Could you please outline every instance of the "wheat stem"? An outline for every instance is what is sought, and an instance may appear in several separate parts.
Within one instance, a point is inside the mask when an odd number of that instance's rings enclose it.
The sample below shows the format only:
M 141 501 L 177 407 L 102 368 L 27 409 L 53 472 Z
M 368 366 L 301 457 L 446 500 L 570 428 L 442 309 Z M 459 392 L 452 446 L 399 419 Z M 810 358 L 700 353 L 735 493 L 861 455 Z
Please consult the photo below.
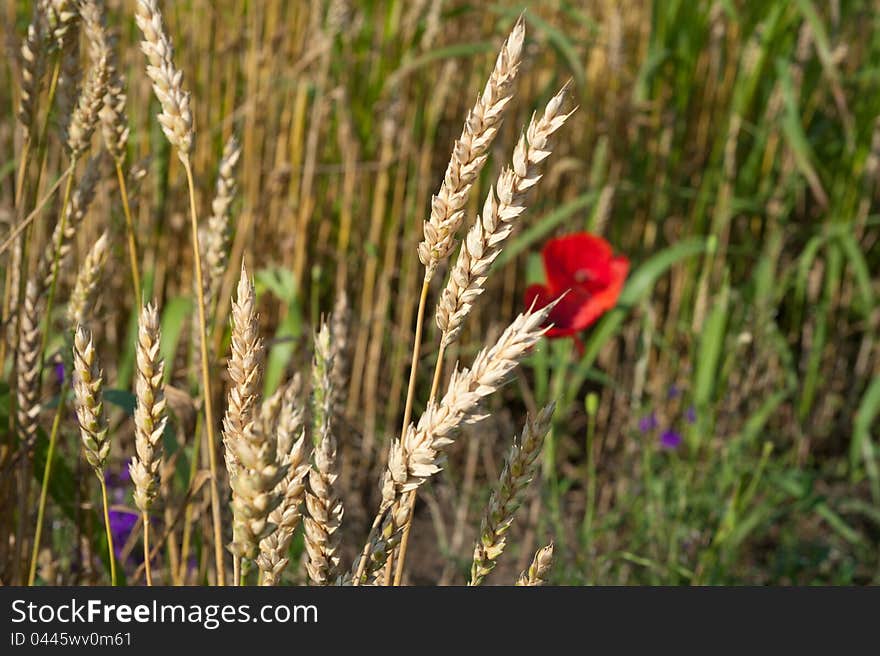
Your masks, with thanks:
M 112 533 L 110 525 L 108 496 L 106 484 L 103 475 L 99 475 L 101 489 L 103 508 L 104 521 L 105 525 L 108 548 L 108 555 L 111 573 L 111 586 L 116 586 L 116 566 Z
M 201 368 L 205 422 L 207 438 L 211 484 L 212 519 L 214 539 L 215 565 L 217 572 L 217 585 L 225 586 L 225 575 L 223 567 L 223 545 L 220 506 L 218 472 L 216 457 L 216 443 L 207 344 L 206 314 L 204 302 L 204 293 L 203 276 L 199 245 L 198 228 L 194 183 L 191 165 L 187 157 L 184 163 L 189 193 L 192 242 L 192 247 L 194 259 L 201 345 Z
M 37 562 L 48 493 L 48 484 L 50 479 L 53 460 L 56 447 L 62 413 L 69 390 L 69 384 L 66 380 L 59 393 L 58 404 L 51 429 L 41 486 L 32 554 L 27 586 L 34 586 Z
M 50 318 L 56 292 L 61 252 L 61 241 L 53 245 L 52 274 L 48 295 L 45 314 L 45 324 L 43 333 L 41 353 L 44 352 L 50 326 Z M 73 178 L 71 174 L 67 179 L 63 196 L 59 221 L 59 234 L 63 235 L 65 230 L 67 215 L 67 207 L 69 203 L 72 188 Z M 75 159 L 72 159 L 70 169 L 72 172 L 76 165 Z
M 135 297 L 135 303 L 142 303 L 142 291 L 141 280 L 138 261 L 136 235 L 135 234 L 134 225 L 131 213 L 128 193 L 122 166 L 121 160 L 115 158 L 115 166 L 119 190 L 121 198 L 126 225 L 127 241 L 132 279 Z
M 402 436 L 411 420 L 417 375 L 418 364 L 424 321 L 425 309 L 433 268 L 429 268 L 425 275 L 420 295 L 417 313 L 417 320 L 412 353 L 410 371 L 401 434 Z M 386 576 L 386 582 L 389 586 L 392 582 L 391 575 L 394 557 L 392 553 L 388 560 Z M 399 563 L 405 559 L 406 551 L 406 544 L 402 542 Z M 397 566 L 402 570 L 402 563 Z
M 147 586 L 153 586 L 150 559 L 150 522 L 149 515 L 146 511 L 142 512 L 143 531 L 143 544 L 145 576 Z

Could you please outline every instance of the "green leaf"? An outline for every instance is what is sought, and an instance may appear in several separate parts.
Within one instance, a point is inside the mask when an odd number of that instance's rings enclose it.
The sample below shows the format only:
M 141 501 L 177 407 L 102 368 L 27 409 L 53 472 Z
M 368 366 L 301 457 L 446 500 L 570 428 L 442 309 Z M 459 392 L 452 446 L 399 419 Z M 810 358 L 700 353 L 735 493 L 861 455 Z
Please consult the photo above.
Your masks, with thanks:
M 854 418 L 853 433 L 850 448 L 850 465 L 854 471 L 860 459 L 864 458 L 866 467 L 872 484 L 872 493 L 875 503 L 880 503 L 880 481 L 877 475 L 876 450 L 871 435 L 871 430 L 880 411 L 880 376 L 876 376 L 869 385 L 860 402 Z
M 699 409 L 706 408 L 712 400 L 715 390 L 715 382 L 720 366 L 720 360 L 725 340 L 728 313 L 729 287 L 725 285 L 702 329 L 696 366 L 693 397 L 696 405 Z

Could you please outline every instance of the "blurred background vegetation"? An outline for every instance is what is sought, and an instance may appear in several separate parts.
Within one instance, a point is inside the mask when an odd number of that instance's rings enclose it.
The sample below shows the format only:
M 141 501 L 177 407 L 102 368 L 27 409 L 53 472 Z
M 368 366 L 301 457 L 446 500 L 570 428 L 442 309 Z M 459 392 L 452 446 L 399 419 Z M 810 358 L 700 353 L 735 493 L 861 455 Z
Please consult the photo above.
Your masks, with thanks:
M 422 272 L 416 254 L 421 228 L 467 110 L 486 79 L 499 44 L 525 8 L 528 43 L 515 99 L 469 207 L 469 224 L 532 113 L 569 77 L 578 110 L 565 127 L 521 229 L 499 259 L 453 357 L 469 358 L 521 310 L 525 285 L 541 279 L 540 248 L 550 236 L 583 230 L 600 233 L 631 260 L 630 276 L 618 306 L 584 334 L 582 352 L 569 340 L 545 341 L 506 391 L 492 402 L 493 416 L 453 447 L 447 467 L 416 508 L 409 581 L 463 583 L 482 509 L 523 413 L 555 398 L 559 403 L 540 481 L 519 517 L 495 582 L 511 579 L 550 538 L 558 550 L 552 582 L 567 584 L 839 584 L 880 582 L 880 473 L 877 450 L 880 405 L 878 165 L 880 158 L 880 2 L 873 0 L 568 0 L 476 2 L 457 0 L 184 0 L 165 3 L 166 19 L 193 97 L 198 139 L 194 164 L 200 207 L 207 213 L 223 143 L 234 132 L 243 144 L 231 261 L 256 271 L 263 332 L 271 339 L 266 391 L 309 361 L 309 335 L 345 290 L 351 307 L 350 378 L 341 442 L 347 530 L 360 535 L 377 493 L 378 468 L 402 415 L 415 313 Z M 129 93 L 130 162 L 146 169 L 136 195 L 136 221 L 146 286 L 160 302 L 170 383 L 178 389 L 176 467 L 184 484 L 192 447 L 185 437 L 191 366 L 192 269 L 184 176 L 153 118 L 158 108 L 145 75 L 130 1 L 106 0 Z M 118 235 L 96 323 L 110 387 L 131 390 L 136 321 L 113 178 L 107 176 L 77 241 L 77 261 L 110 220 Z M 4 0 L 0 32 L 7 51 L 0 75 L 0 217 L 5 235 L 13 216 L 19 42 L 30 18 L 29 2 Z M 236 264 L 224 279 L 214 338 L 222 355 Z M 72 478 L 59 478 L 53 497 L 71 496 L 78 449 L 72 436 L 60 448 Z M 50 510 L 55 544 L 67 544 L 65 509 L 60 502 Z M 64 165 L 56 142 L 47 157 L 46 189 Z M 422 367 L 415 413 L 424 407 L 431 367 Z M 438 339 L 431 321 L 423 355 L 429 362 Z M 663 446 L 670 430 L 683 438 L 678 448 Z M 118 393 L 118 424 L 129 398 Z M 50 351 L 64 345 L 60 333 L 49 342 Z M 132 453 L 124 433 L 117 453 Z

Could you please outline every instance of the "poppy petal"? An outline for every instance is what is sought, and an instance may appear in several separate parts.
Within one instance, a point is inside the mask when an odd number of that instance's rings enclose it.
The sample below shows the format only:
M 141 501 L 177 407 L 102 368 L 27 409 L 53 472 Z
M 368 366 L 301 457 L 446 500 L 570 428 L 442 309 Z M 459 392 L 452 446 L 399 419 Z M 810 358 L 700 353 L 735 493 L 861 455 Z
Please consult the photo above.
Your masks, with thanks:
M 542 250 L 542 254 L 548 287 L 553 291 L 561 292 L 569 288 L 574 284 L 583 284 L 595 281 L 601 285 L 607 277 L 607 266 L 612 257 L 612 248 L 604 239 L 588 233 L 577 233 L 552 239 L 547 242 Z
M 625 281 L 629 266 L 627 258 L 620 255 L 611 261 L 610 266 L 611 276 L 608 284 L 600 291 L 590 296 L 579 306 L 578 310 L 571 320 L 572 325 L 578 330 L 582 330 L 593 324 L 602 314 L 615 307 Z

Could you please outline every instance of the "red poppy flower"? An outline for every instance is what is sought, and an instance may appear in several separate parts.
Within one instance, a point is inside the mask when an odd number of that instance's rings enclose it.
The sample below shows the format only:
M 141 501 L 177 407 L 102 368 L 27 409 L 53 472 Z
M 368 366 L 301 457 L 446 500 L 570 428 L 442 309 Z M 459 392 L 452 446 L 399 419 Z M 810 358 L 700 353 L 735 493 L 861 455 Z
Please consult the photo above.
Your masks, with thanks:
M 561 301 L 550 311 L 549 320 L 553 325 L 546 335 L 552 338 L 571 336 L 593 324 L 603 314 L 614 307 L 621 292 L 629 267 L 628 259 L 623 255 L 614 256 L 610 245 L 602 238 L 586 232 L 580 232 L 549 240 L 542 250 L 542 254 L 547 281 L 546 285 L 535 284 L 528 287 L 525 293 L 525 302 L 527 306 L 543 307 L 562 296 Z

